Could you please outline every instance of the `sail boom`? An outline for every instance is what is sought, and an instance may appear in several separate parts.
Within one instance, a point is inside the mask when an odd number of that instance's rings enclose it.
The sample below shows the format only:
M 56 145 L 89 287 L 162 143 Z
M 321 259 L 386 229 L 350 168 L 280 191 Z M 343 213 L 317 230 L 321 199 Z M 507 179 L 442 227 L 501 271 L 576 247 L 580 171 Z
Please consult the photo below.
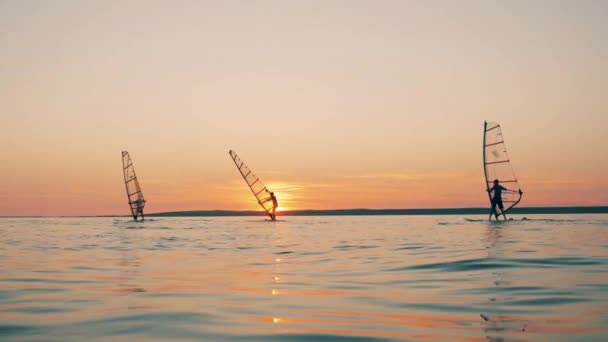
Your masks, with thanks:
M 485 132 L 488 132 L 500 127 L 501 126 L 497 124 L 497 125 L 491 128 L 485 130 Z
M 501 161 L 488 162 L 484 164 L 486 165 L 489 165 L 503 163 L 507 163 L 511 161 L 509 160 L 503 160 Z
M 486 147 L 495 146 L 493 145 L 503 144 L 504 142 L 505 141 L 500 141 L 498 142 L 497 142 L 485 145 Z

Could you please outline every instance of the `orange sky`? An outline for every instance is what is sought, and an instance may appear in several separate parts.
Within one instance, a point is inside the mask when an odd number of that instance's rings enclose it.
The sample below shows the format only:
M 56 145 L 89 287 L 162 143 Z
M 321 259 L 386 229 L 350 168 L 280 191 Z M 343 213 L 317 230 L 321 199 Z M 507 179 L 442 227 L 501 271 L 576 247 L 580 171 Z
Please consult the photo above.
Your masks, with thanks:
M 0 161 L 0 215 L 75 215 L 128 213 L 121 171 L 120 151 L 130 150 L 147 202 L 146 212 L 205 209 L 258 209 L 227 153 L 231 147 L 278 196 L 282 209 L 465 207 L 487 205 L 481 162 L 483 120 L 501 122 L 515 171 L 525 192 L 522 206 L 561 205 L 607 205 L 608 128 L 608 78 L 607 3 L 597 2 L 542 1 L 500 4 L 483 1 L 444 2 L 414 1 L 235 1 L 165 2 L 131 1 L 75 2 L 0 1 Z

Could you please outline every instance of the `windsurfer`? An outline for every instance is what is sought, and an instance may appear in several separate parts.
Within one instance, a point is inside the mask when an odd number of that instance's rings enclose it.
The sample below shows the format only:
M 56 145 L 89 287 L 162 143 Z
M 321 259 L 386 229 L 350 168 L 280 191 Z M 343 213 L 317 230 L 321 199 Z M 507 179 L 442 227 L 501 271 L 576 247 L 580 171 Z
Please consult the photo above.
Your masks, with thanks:
M 506 214 L 504 211 L 504 207 L 502 199 L 502 191 L 513 191 L 501 186 L 498 179 L 495 179 L 493 185 L 494 183 L 493 187 L 486 190 L 490 193 L 494 192 L 494 195 L 492 197 L 491 206 L 490 219 L 492 214 L 496 217 L 497 221 L 500 214 L 495 210 L 497 206 L 499 208 L 505 220 L 507 220 Z M 519 190 L 519 193 L 522 194 L 522 190 Z
M 144 217 L 143 210 L 143 203 L 145 202 L 142 197 L 138 197 L 137 200 L 131 202 L 130 204 L 135 205 L 135 213 L 134 218 L 137 219 L 137 215 L 141 215 L 143 221 Z
M 271 218 L 273 221 L 276 220 L 276 208 L 278 207 L 278 203 L 277 199 L 274 194 L 274 192 L 270 192 L 270 197 L 265 201 L 272 201 L 273 205 L 272 214 L 271 213 Z

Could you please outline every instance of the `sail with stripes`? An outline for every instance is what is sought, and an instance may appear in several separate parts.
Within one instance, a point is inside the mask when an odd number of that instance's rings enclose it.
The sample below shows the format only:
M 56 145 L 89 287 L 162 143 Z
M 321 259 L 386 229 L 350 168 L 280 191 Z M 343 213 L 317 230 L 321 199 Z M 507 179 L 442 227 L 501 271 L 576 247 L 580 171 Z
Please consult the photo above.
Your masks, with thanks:
M 273 220 L 273 202 L 270 195 L 270 192 L 258 177 L 253 174 L 252 172 L 237 155 L 233 150 L 230 150 L 229 153 L 238 170 L 254 195 L 258 203 L 270 217 Z
M 123 172 L 126 189 L 128 198 L 128 203 L 133 217 L 136 222 L 140 215 L 143 221 L 143 211 L 145 204 L 145 200 L 134 169 L 133 163 L 129 154 L 127 151 L 122 151 Z
M 504 205 L 504 209 L 501 213 L 500 208 L 496 208 L 498 215 L 506 213 L 520 202 L 522 197 L 521 188 L 515 174 L 509 158 L 500 124 L 484 122 L 484 139 L 483 156 L 484 170 L 486 185 L 486 190 L 491 189 L 495 180 L 499 180 L 500 185 L 508 189 L 508 191 L 503 191 L 502 196 L 502 201 Z M 490 197 L 490 202 L 492 202 L 492 194 L 488 193 Z

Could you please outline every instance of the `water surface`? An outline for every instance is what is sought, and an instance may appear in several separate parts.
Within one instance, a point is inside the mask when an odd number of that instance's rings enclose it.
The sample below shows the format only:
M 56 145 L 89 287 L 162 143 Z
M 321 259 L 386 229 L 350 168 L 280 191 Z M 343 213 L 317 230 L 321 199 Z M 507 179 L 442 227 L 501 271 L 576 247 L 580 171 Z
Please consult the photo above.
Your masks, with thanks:
M 15 341 L 173 341 L 270 341 L 511 340 L 569 341 L 574 340 L 608 340 L 608 215 L 546 216 L 523 221 L 488 223 L 482 217 L 420 216 L 286 217 L 278 222 L 267 222 L 257 217 L 219 218 L 154 218 L 138 224 L 125 218 L 0 218 L 0 339 Z

